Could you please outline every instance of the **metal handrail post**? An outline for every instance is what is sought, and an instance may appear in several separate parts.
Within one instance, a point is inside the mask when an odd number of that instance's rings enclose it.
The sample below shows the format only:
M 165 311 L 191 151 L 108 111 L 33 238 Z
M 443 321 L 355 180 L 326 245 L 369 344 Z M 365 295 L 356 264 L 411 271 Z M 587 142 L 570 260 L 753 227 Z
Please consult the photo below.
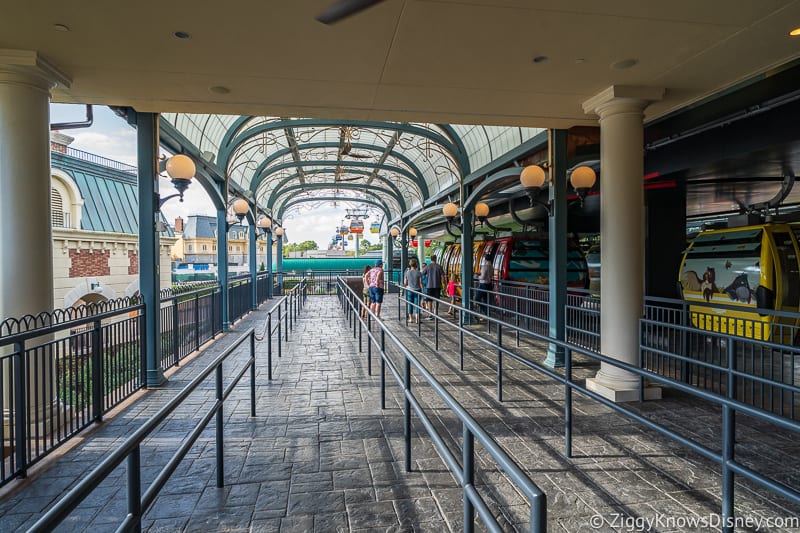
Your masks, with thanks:
M 278 312 L 278 319 L 277 336 L 278 344 L 277 342 L 278 350 L 278 357 L 281 358 L 282 354 L 282 310 L 279 302 L 277 306 Z
M 255 371 L 256 373 L 255 364 L 255 332 L 253 331 L 250 336 L 250 381 L 251 403 L 251 416 L 256 417 L 256 386 Z
M 380 358 L 380 387 L 381 405 L 381 409 L 386 409 L 386 400 L 385 387 L 386 383 L 385 379 L 386 363 L 384 358 Z M 370 347 L 372 342 L 369 342 Z
M 565 423 L 565 457 L 572 458 L 572 431 L 573 427 L 572 414 L 572 371 L 572 350 L 569 348 L 565 348 Z
M 459 316 L 459 367 L 462 372 L 464 369 L 464 333 L 465 321 L 466 313 L 460 311 Z
M 196 292 L 194 301 L 195 329 L 195 350 L 199 350 L 200 344 L 200 325 L 199 292 Z M 212 308 L 213 306 L 213 295 L 214 293 L 212 288 Z M 214 334 L 212 330 L 212 338 Z M 212 315 L 213 317 L 213 310 Z
M 498 348 L 497 357 L 497 398 L 501 403 L 503 400 L 503 392 L 502 388 L 503 382 L 503 361 L 502 338 L 502 322 L 497 322 L 497 344 Z M 486 324 L 490 323 L 488 319 Z
M 222 366 L 221 362 L 216 369 L 216 398 L 217 402 L 216 423 L 216 484 L 218 488 L 224 487 L 224 447 L 223 424 L 223 383 Z
M 463 521 L 464 533 L 473 533 L 474 527 L 475 510 L 471 500 L 468 496 L 467 487 L 474 485 L 474 436 L 466 424 L 462 422 L 463 443 L 462 452 L 462 467 L 463 471 L 462 475 Z
M 404 359 L 404 424 L 405 468 L 406 472 L 411 472 L 411 406 L 409 396 L 411 389 L 411 364 L 407 355 Z M 385 357 L 385 353 L 382 346 L 381 358 Z
M 438 315 L 434 315 L 434 326 L 435 346 L 435 350 L 438 351 L 439 349 L 439 320 Z
M 173 366 L 177 366 L 179 362 L 179 350 L 178 346 L 179 342 L 178 322 L 179 324 L 178 311 L 178 306 L 177 297 L 173 301 L 173 310 L 172 314 L 173 324 L 172 323 L 173 331 L 172 339 L 173 349 Z M 196 299 L 195 302 L 196 305 Z
M 102 346 L 102 325 L 100 320 L 93 322 L 92 339 L 92 359 L 91 363 L 92 373 L 92 392 L 93 414 L 93 420 L 97 422 L 102 421 L 103 411 L 103 369 Z
M 721 463 L 722 469 L 722 532 L 727 533 L 733 533 L 735 474 L 729 466 L 734 461 L 735 445 L 735 411 L 726 401 L 722 407 L 722 459 Z M 726 395 L 730 400 L 734 400 L 736 395 L 735 364 L 736 342 L 730 337 L 727 348 L 727 372 Z
M 367 363 L 368 375 L 371 375 L 371 371 L 372 349 L 372 341 L 369 339 L 367 349 Z M 371 332 L 371 316 L 369 313 L 367 316 L 367 330 Z
M 284 314 L 284 318 L 286 321 L 286 325 L 284 328 L 284 334 L 285 336 L 284 341 L 288 343 L 289 339 L 289 335 L 290 313 L 288 299 L 284 300 L 285 307 Z
M 16 384 L 14 392 L 14 399 L 16 431 L 16 467 L 19 477 L 23 478 L 27 477 L 27 451 L 26 444 L 28 436 L 28 423 L 27 419 L 28 407 L 25 401 L 27 385 L 24 379 L 25 374 L 24 369 L 25 354 L 24 341 L 14 343 L 14 380 Z
M 267 317 L 267 328 L 266 332 L 267 336 L 267 354 L 268 376 L 268 380 L 273 380 L 272 371 L 272 312 L 270 311 Z
M 127 504 L 128 514 L 134 518 L 133 531 L 137 532 L 141 532 L 141 517 L 142 513 L 141 506 L 141 467 L 140 446 L 137 445 L 127 458 Z

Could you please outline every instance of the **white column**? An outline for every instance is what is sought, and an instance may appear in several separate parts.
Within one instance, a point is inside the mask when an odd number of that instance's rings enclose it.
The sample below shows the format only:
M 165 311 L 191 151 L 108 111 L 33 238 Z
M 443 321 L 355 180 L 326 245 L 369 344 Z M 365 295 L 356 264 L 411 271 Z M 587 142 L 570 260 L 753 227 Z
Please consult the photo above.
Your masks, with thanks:
M 651 102 L 662 99 L 663 89 L 613 86 L 583 103 L 584 112 L 598 114 L 601 132 L 601 323 L 601 352 L 608 357 L 636 366 L 639 360 L 638 321 L 643 316 L 644 268 L 643 126 L 644 110 Z M 639 376 L 603 362 L 596 376 L 587 380 L 587 388 L 616 402 L 639 400 Z M 660 389 L 647 389 L 646 398 L 660 398 Z
M 53 310 L 53 263 L 50 203 L 50 188 L 49 91 L 57 82 L 68 85 L 68 79 L 59 73 L 32 51 L 0 50 L 0 248 L 3 252 L 0 256 L 0 320 Z
M 68 86 L 70 80 L 32 51 L 16 50 L 0 50 L 0 251 L 0 320 L 54 310 L 53 269 L 53 252 L 50 197 L 51 183 L 49 113 L 50 90 L 58 83 Z M 39 361 L 32 361 L 28 384 L 30 390 L 38 389 L 38 413 L 31 404 L 27 420 L 46 420 L 48 410 L 56 406 L 56 398 L 48 355 L 40 351 L 34 357 Z M 6 365 L 3 380 L 4 405 L 9 405 L 12 375 Z M 8 428 L 13 412 L 6 410 L 3 414 L 3 424 Z M 47 336 L 35 340 L 41 342 L 53 338 Z M 45 435 L 45 427 L 40 424 L 39 433 Z M 27 431 L 33 431 L 31 423 Z M 68 409 L 64 416 L 70 417 Z

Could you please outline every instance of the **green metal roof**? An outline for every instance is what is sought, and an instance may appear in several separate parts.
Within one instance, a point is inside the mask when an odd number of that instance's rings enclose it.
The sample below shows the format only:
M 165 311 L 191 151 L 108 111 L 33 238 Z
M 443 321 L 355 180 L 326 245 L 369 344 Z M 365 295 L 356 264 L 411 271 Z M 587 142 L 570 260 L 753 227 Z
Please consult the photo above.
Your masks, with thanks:
M 138 204 L 137 171 L 135 167 L 69 148 L 67 154 L 55 151 L 51 152 L 52 167 L 60 170 L 70 176 L 77 186 L 84 202 L 82 210 L 81 229 L 88 231 L 138 234 Z M 167 229 L 162 235 L 175 236 L 172 228 L 166 225 Z M 161 221 L 166 223 L 166 219 L 160 214 Z

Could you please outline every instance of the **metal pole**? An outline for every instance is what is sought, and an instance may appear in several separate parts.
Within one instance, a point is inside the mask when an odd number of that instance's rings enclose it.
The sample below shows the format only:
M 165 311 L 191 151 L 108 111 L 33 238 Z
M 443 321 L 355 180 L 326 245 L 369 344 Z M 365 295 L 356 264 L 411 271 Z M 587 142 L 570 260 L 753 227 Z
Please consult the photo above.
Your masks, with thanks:
M 462 485 L 463 489 L 463 525 L 465 533 L 472 533 L 474 530 L 474 516 L 475 512 L 473 504 L 467 495 L 467 487 L 474 485 L 474 436 L 465 423 L 462 423 L 463 441 L 462 455 L 463 481 Z
M 177 366 L 179 362 L 179 323 L 178 304 L 178 300 L 176 297 L 173 301 L 173 310 L 172 314 L 173 324 L 172 322 L 173 333 L 172 337 L 173 343 L 173 365 Z M 195 302 L 196 305 L 196 299 Z
M 266 331 L 267 337 L 267 353 L 268 375 L 268 380 L 273 380 L 272 369 L 272 314 L 270 310 L 267 319 L 267 327 Z
M 19 477 L 23 478 L 27 477 L 27 449 L 26 445 L 28 437 L 28 423 L 27 418 L 28 408 L 25 402 L 27 385 L 25 379 L 26 373 L 24 369 L 25 355 L 24 342 L 18 342 L 14 344 L 14 380 L 16 384 L 14 392 L 14 400 L 16 431 L 16 467 Z
M 93 321 L 92 340 L 92 383 L 93 419 L 98 422 L 102 421 L 103 409 L 103 372 L 102 349 L 102 325 L 100 321 Z
M 502 326 L 500 322 L 498 322 L 497 327 L 497 342 L 498 348 L 497 371 L 497 397 L 498 401 L 502 402 L 503 400 L 502 382 L 503 378 L 502 372 L 503 362 L 503 354 L 501 349 L 502 345 Z M 486 323 L 490 323 L 488 319 Z
M 571 351 L 568 347 L 565 351 L 565 410 L 565 456 L 571 459 L 572 455 L 572 388 L 570 385 L 572 382 L 572 364 Z
M 224 451 L 223 428 L 223 387 L 222 364 L 219 364 L 216 369 L 216 398 L 219 403 L 218 409 L 216 413 L 216 477 L 217 487 L 220 488 L 224 486 Z
M 281 314 L 282 314 L 280 303 L 277 307 L 278 311 L 278 321 L 277 336 L 278 344 L 277 342 L 278 350 L 278 357 L 281 358 L 282 354 L 282 318 Z
M 722 532 L 727 533 L 733 533 L 735 474 L 730 468 L 730 463 L 734 461 L 735 441 L 735 410 L 726 402 L 722 408 L 722 519 Z M 729 336 L 727 351 L 727 398 L 732 401 L 736 397 L 736 385 L 734 373 L 735 365 L 735 350 L 736 342 Z
M 140 447 L 137 445 L 127 457 L 127 502 L 128 514 L 137 519 L 133 525 L 133 531 L 137 532 L 141 532 L 141 470 Z
M 251 416 L 256 417 L 256 396 L 255 365 L 255 333 L 253 330 L 250 335 L 250 376 L 251 410 Z
M 404 381 L 404 411 L 405 465 L 406 472 L 411 472 L 411 407 L 408 395 L 411 390 L 411 364 L 409 359 L 405 356 Z M 382 358 L 384 355 L 382 352 Z
M 371 369 L 372 347 L 372 339 L 368 340 L 367 353 L 367 359 L 368 375 L 371 375 Z M 371 331 L 371 315 L 367 314 L 367 327 L 368 331 Z
M 459 367 L 462 372 L 464 369 L 464 333 L 465 317 L 466 313 L 462 311 L 459 315 L 459 359 L 460 365 Z

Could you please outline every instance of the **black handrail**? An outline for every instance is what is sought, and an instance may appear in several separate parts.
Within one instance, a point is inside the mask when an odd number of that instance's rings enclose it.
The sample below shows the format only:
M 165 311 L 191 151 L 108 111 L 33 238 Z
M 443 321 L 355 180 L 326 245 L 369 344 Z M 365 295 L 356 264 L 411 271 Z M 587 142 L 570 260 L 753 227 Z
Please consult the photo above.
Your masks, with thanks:
M 337 284 L 340 301 L 354 327 L 360 322 L 369 339 L 368 371 L 371 375 L 371 348 L 374 343 L 379 349 L 381 361 L 381 405 L 385 408 L 385 370 L 387 366 L 397 382 L 403 389 L 405 400 L 404 414 L 405 460 L 406 472 L 411 470 L 411 408 L 415 411 L 447 466 L 462 488 L 464 497 L 464 531 L 473 532 L 475 511 L 491 531 L 502 531 L 501 527 L 478 492 L 474 484 L 474 440 L 479 441 L 530 502 L 530 532 L 542 532 L 546 530 L 546 495 L 480 425 L 383 323 L 367 308 L 367 320 L 361 319 L 361 311 L 365 306 L 360 296 L 348 286 L 343 278 L 339 278 Z M 412 365 L 422 377 L 461 421 L 464 438 L 461 467 L 456 458 L 433 425 L 411 390 L 411 369 Z M 386 336 L 397 347 L 404 359 L 403 377 L 386 355 Z M 376 338 L 371 327 L 374 322 L 380 330 L 380 339 Z
M 141 518 L 211 419 L 216 414 L 217 487 L 223 487 L 223 460 L 222 405 L 248 369 L 251 373 L 251 416 L 255 416 L 255 393 L 253 385 L 255 377 L 255 344 L 254 329 L 250 328 L 218 356 L 204 370 L 111 454 L 62 498 L 27 531 L 32 532 L 48 532 L 58 525 L 88 497 L 107 476 L 126 459 L 128 463 L 128 515 L 117 531 L 141 531 Z M 216 400 L 157 476 L 141 498 L 141 478 L 140 447 L 143 440 L 177 408 L 214 371 L 216 382 Z M 250 339 L 250 357 L 244 367 L 224 391 L 222 385 L 222 364 L 246 339 Z

